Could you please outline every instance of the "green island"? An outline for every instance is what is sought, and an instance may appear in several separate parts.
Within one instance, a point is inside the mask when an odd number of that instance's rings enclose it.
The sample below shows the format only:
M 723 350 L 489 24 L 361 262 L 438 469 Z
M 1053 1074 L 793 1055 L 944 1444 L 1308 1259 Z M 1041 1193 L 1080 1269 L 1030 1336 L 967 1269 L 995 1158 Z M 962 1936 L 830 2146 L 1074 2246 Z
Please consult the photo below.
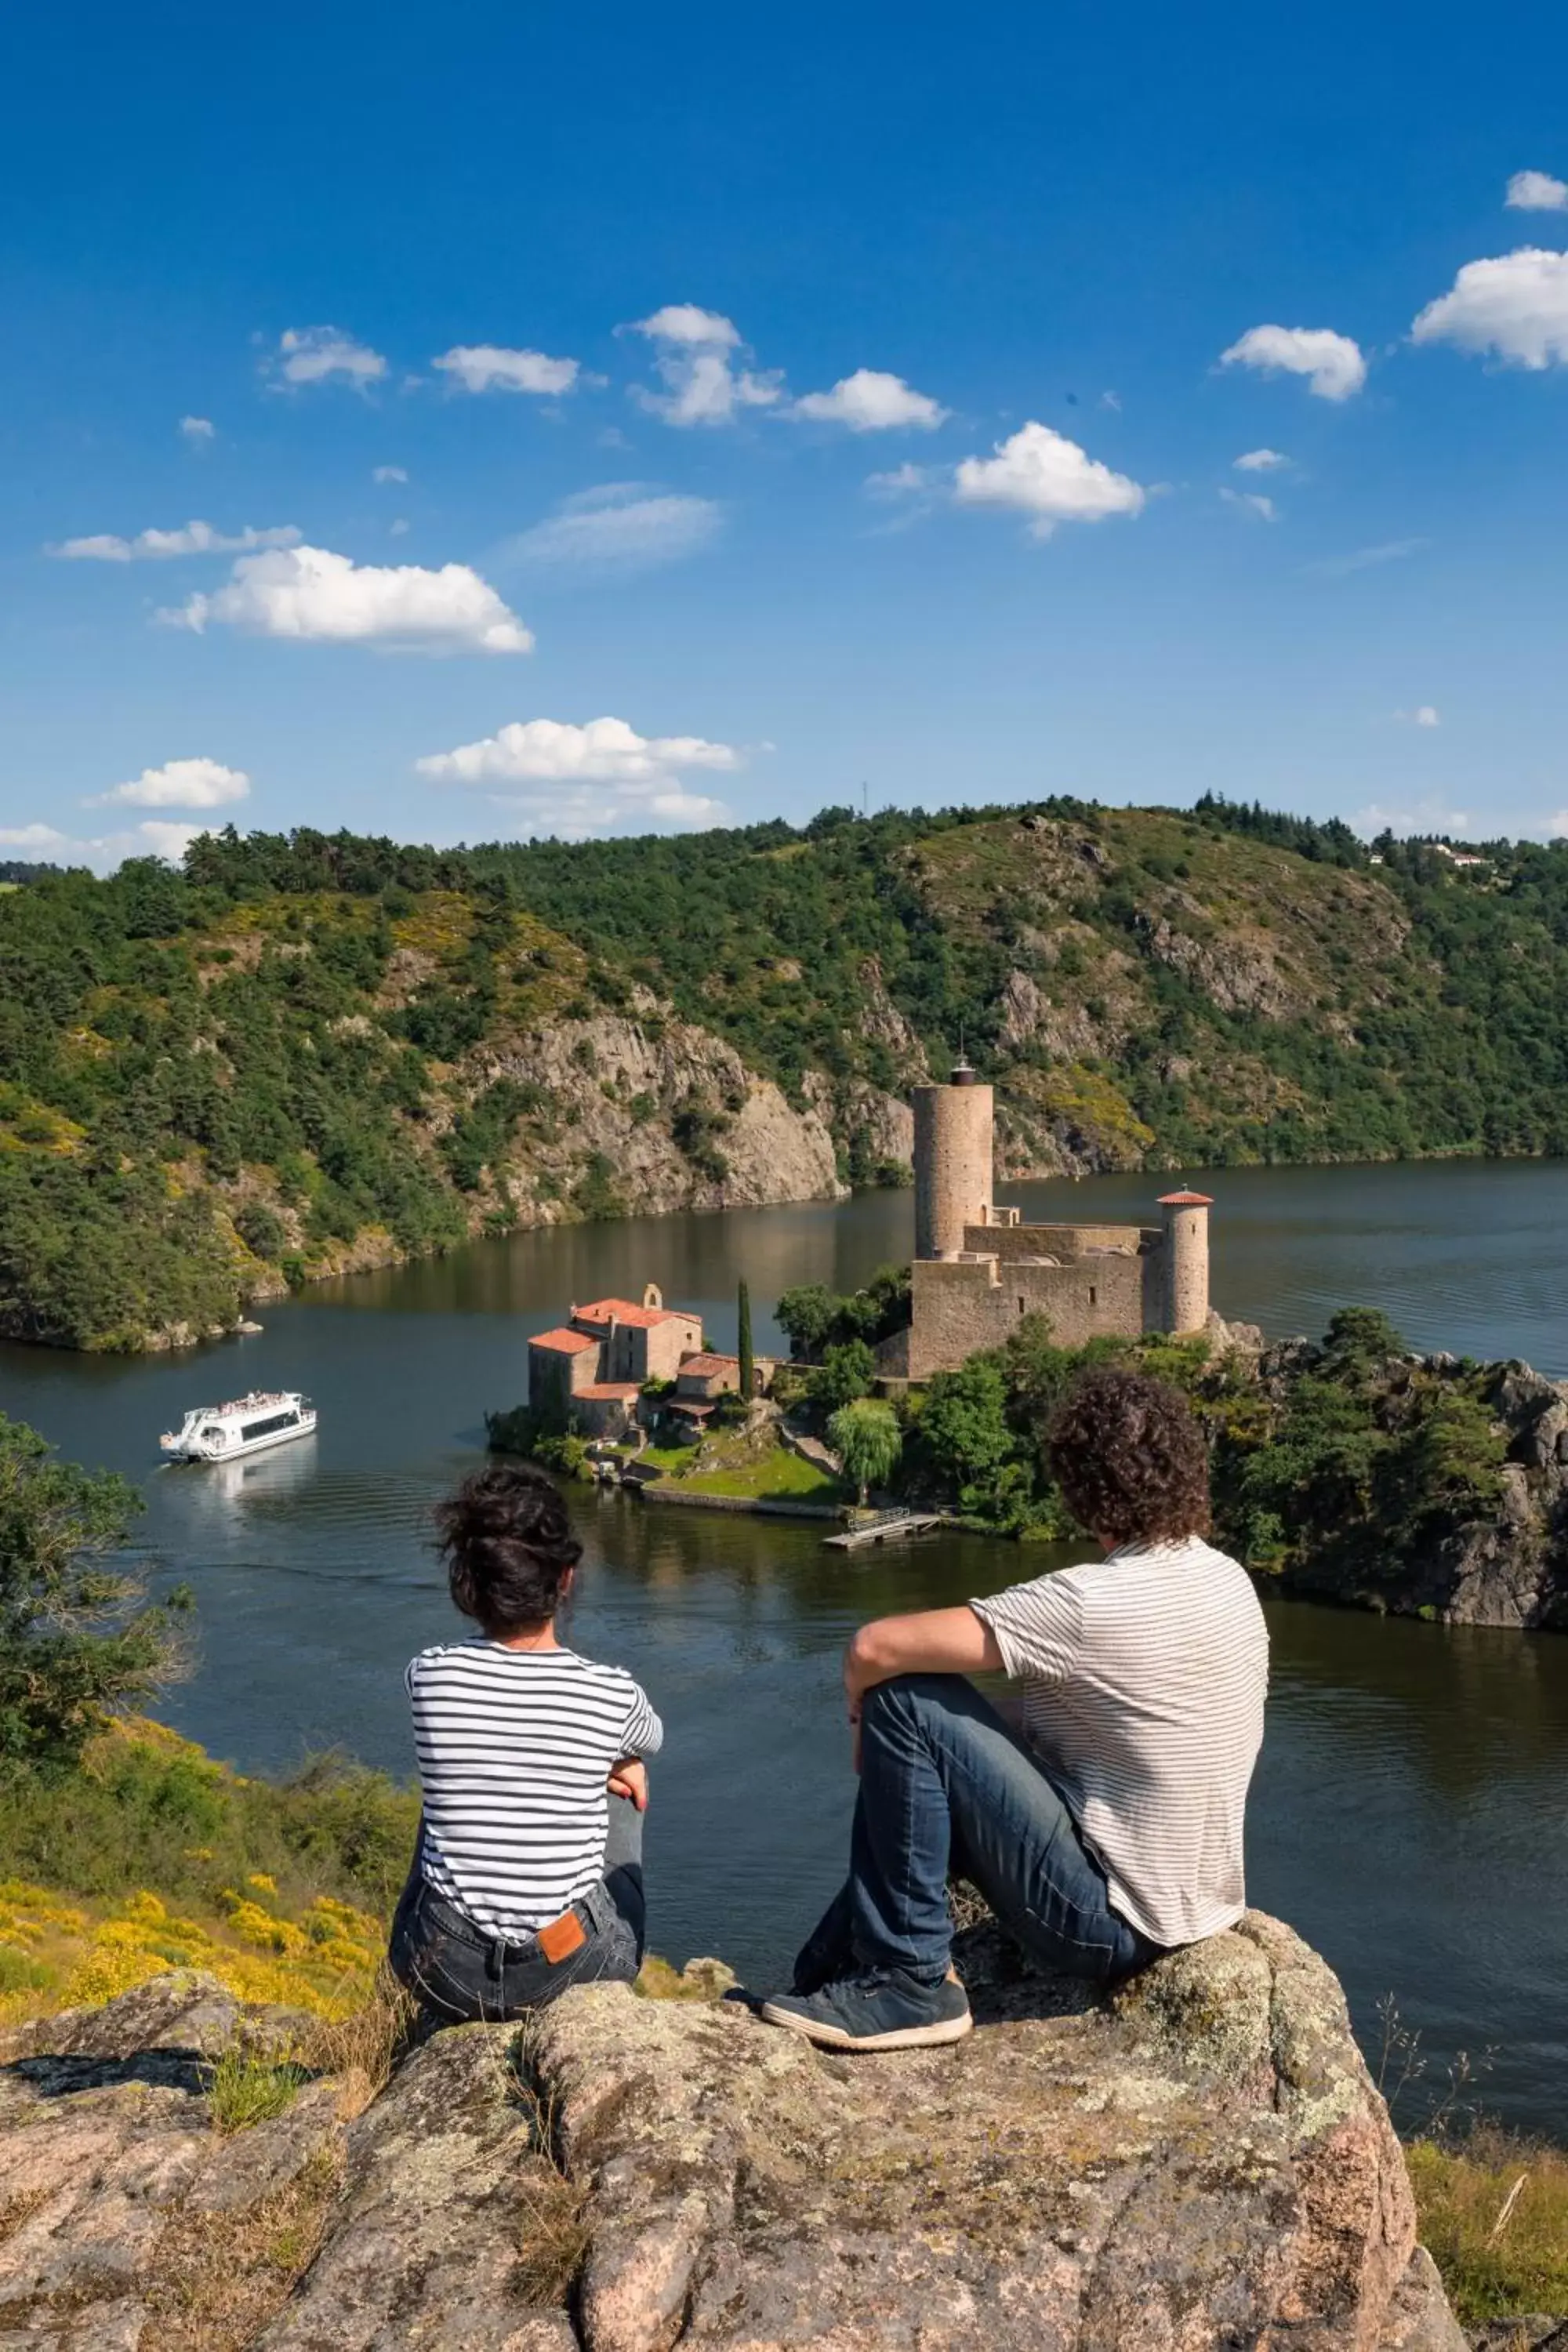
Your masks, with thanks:
M 1341 1308 L 1320 1340 L 1268 1344 L 1247 1326 L 1185 1336 L 1100 1337 L 1074 1348 L 1057 1344 L 1046 1315 L 1023 1316 L 1004 1342 L 918 1384 L 880 1381 L 874 1349 L 908 1310 L 908 1268 L 888 1266 L 849 1296 L 810 1284 L 784 1292 L 774 1311 L 794 1349 L 750 1405 L 727 1393 L 700 1432 L 671 1430 L 659 1382 L 644 1392 L 639 1430 L 619 1443 L 592 1443 L 559 1400 L 543 1411 L 521 1405 L 487 1417 L 491 1449 L 528 1454 L 568 1478 L 616 1478 L 659 1500 L 852 1516 L 856 1505 L 906 1506 L 1029 1544 L 1083 1539 L 1051 1475 L 1045 1434 L 1054 1408 L 1083 1367 L 1121 1360 L 1173 1382 L 1189 1397 L 1209 1440 L 1216 1538 L 1252 1570 L 1293 1590 L 1391 1613 L 1543 1630 L 1568 1630 L 1568 1561 L 1559 1532 L 1568 1475 L 1568 1391 L 1520 1365 L 1415 1354 L 1380 1310 Z
M 200 836 L 179 868 L 132 858 L 110 877 L 13 865 L 0 903 L 0 1334 L 98 1350 L 181 1344 L 235 1326 L 247 1303 L 318 1276 L 447 1248 L 472 1235 L 564 1220 L 802 1198 L 908 1176 L 903 1095 L 963 1041 L 997 1093 L 998 1172 L 1005 1178 L 1110 1169 L 1568 1150 L 1568 845 L 1381 840 L 1208 797 L 1191 810 L 1110 809 L 1058 797 L 1025 807 L 850 813 L 688 835 L 436 850 L 337 833 Z

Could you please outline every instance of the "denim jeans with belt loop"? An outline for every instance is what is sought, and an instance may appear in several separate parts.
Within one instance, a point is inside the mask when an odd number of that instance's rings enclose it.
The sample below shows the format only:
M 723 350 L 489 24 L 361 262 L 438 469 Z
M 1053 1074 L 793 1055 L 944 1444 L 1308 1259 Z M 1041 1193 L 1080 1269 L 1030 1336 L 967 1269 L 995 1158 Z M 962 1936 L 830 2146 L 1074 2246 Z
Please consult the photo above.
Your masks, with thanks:
M 436 1893 L 423 1876 L 418 1851 L 395 1915 L 387 1956 L 395 1975 L 419 2002 L 428 2024 L 508 2021 L 550 2002 L 574 1983 L 634 1980 L 642 1962 L 646 1919 L 642 1864 L 642 1815 L 630 1801 L 612 1794 L 608 1801 L 608 1830 L 601 1879 L 571 1906 L 584 1929 L 584 1941 L 559 1962 L 549 1961 L 532 1935 L 510 1943 L 489 1937 L 457 1906 Z

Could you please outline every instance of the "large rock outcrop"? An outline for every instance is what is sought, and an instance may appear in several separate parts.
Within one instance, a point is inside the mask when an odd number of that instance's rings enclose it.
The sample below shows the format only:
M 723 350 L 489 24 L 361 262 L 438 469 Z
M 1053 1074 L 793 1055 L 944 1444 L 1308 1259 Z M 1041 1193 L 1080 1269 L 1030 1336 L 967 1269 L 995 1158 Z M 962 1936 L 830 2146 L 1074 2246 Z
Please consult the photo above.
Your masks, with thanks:
M 291 2021 L 237 2005 L 207 1983 L 172 1980 L 0 2044 L 0 2345 L 9 2352 L 1464 2352 L 1434 2272 L 1419 2249 L 1402 2155 L 1352 2042 L 1335 1979 L 1286 1927 L 1253 1913 L 1237 1930 L 1162 1962 L 1109 2003 L 1023 1969 L 986 1923 L 959 1939 L 978 2029 L 956 2048 L 874 2060 L 826 2055 L 761 2024 L 740 2004 L 641 2000 L 618 1986 L 573 1991 L 526 2029 L 475 2027 L 442 2032 L 406 2057 L 378 2100 L 347 2121 L 331 2080 L 310 2082 L 285 2115 L 226 2137 L 213 2129 L 202 2059 L 243 2040 L 277 2050 Z
M 1384 1372 L 1380 1419 L 1396 1427 L 1412 1377 L 1457 1391 L 1479 1384 L 1483 1404 L 1506 1448 L 1500 1493 L 1493 1506 L 1435 1518 L 1414 1545 L 1374 1544 L 1359 1559 L 1344 1546 L 1307 1547 L 1283 1580 L 1295 1590 L 1446 1622 L 1515 1630 L 1568 1630 L 1568 1382 L 1553 1381 L 1517 1359 L 1478 1368 L 1449 1353 L 1392 1359 Z M 1264 1350 L 1257 1369 L 1265 1391 L 1281 1400 L 1293 1381 L 1321 1364 L 1322 1349 L 1298 1338 Z
M 818 1108 L 795 1109 L 773 1082 L 755 1076 L 734 1049 L 709 1030 L 668 1017 L 662 1006 L 636 1018 L 603 1013 L 582 1020 L 559 1020 L 483 1056 L 476 1075 L 485 1085 L 502 1077 L 538 1087 L 551 1106 L 548 1132 L 534 1132 L 509 1164 L 505 1181 L 513 1213 L 521 1224 L 547 1223 L 570 1213 L 585 1169 L 598 1165 L 616 1202 L 644 1213 L 844 1197 L 833 1136 Z

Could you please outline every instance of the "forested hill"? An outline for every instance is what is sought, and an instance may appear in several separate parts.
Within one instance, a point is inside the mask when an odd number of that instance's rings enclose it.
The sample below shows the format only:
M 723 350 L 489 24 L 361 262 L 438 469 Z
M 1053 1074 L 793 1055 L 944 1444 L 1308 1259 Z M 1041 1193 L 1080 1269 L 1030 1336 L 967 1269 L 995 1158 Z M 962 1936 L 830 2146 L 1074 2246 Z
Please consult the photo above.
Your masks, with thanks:
M 245 1298 L 338 1266 L 443 1247 L 470 1233 L 567 1217 L 789 1196 L 893 1176 L 909 1146 L 901 1096 L 963 1043 L 998 1087 L 999 1142 L 1007 1171 L 1426 1154 L 1568 1152 L 1568 845 L 1490 845 L 1473 864 L 1436 845 L 1361 845 L 1349 832 L 1208 801 L 1191 813 L 1109 810 L 1058 800 L 1026 808 L 820 817 L 691 836 L 437 850 L 311 832 L 198 840 L 181 872 L 138 860 L 110 878 L 36 871 L 0 892 L 0 1328 L 67 1345 L 126 1346 L 231 1324 Z

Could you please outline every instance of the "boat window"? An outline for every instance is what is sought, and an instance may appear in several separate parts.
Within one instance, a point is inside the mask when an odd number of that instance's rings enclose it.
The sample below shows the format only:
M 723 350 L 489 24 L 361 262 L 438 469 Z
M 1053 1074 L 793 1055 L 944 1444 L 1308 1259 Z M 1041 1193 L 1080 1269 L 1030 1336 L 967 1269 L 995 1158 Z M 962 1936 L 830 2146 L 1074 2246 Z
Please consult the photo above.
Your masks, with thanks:
M 300 1415 L 291 1408 L 285 1412 L 244 1423 L 241 1429 L 241 1436 L 247 1442 L 298 1425 Z

